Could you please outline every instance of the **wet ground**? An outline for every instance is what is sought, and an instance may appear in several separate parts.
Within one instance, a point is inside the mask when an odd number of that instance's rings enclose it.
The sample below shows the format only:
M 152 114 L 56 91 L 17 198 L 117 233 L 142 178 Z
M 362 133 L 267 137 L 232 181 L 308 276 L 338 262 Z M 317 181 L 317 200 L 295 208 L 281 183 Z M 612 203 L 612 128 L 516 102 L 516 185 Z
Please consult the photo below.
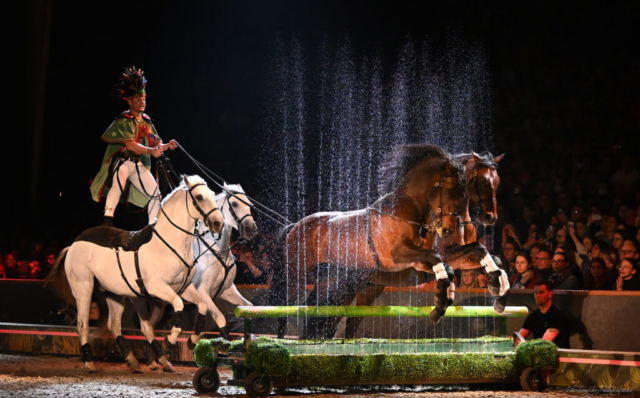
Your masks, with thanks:
M 124 363 L 98 363 L 99 372 L 89 374 L 78 357 L 69 358 L 50 356 L 35 356 L 0 354 L 0 397 L 168 397 L 246 397 L 245 391 L 240 388 L 226 386 L 226 380 L 231 377 L 231 371 L 226 369 L 220 370 L 222 384 L 217 394 L 198 395 L 192 385 L 192 377 L 197 367 L 175 366 L 176 372 L 170 374 L 149 370 L 144 365 L 142 374 L 132 374 Z M 461 386 L 455 392 L 448 389 L 423 389 L 419 391 L 408 391 L 389 388 L 382 391 L 368 390 L 344 390 L 323 388 L 316 390 L 302 389 L 279 391 L 270 396 L 322 398 L 335 397 L 432 397 L 443 397 L 450 398 L 471 397 L 514 398 L 537 397 L 553 398 L 557 397 L 620 396 L 592 392 L 548 390 L 542 393 L 525 393 L 521 391 L 480 390 L 470 391 Z

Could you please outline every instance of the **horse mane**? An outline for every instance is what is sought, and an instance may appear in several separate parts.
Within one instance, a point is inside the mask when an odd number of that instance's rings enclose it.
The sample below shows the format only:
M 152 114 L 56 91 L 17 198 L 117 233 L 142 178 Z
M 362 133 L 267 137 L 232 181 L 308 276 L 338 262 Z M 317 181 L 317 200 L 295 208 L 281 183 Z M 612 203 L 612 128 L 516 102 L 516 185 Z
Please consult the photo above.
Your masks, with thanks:
M 481 159 L 481 161 L 475 164 L 474 168 L 476 169 L 483 168 L 487 168 L 493 170 L 497 170 L 498 166 L 497 162 L 493 161 L 494 157 L 489 151 L 484 151 L 480 153 L 476 153 Z M 466 166 L 467 161 L 473 158 L 473 153 L 462 153 L 454 155 L 454 158 Z
M 380 179 L 379 188 L 381 192 L 386 193 L 392 192 L 402 187 L 406 182 L 406 176 L 411 170 L 424 161 L 428 159 L 437 159 L 442 161 L 437 163 L 438 171 L 441 171 L 440 167 L 444 167 L 447 161 L 451 161 L 451 163 L 457 173 L 461 173 L 462 167 L 460 163 L 452 157 L 443 149 L 438 146 L 431 144 L 411 144 L 409 145 L 399 145 L 394 150 L 387 154 L 383 163 L 380 168 Z
M 164 206 L 176 192 L 187 190 L 190 188 L 186 183 L 187 181 L 193 185 L 198 184 L 202 184 L 207 185 L 206 181 L 198 175 L 191 175 L 186 177 L 181 180 L 179 185 L 162 200 L 161 206 Z
M 222 192 L 221 192 L 215 196 L 216 203 L 227 191 L 235 194 L 246 194 L 240 184 L 231 184 L 229 185 L 225 184 Z

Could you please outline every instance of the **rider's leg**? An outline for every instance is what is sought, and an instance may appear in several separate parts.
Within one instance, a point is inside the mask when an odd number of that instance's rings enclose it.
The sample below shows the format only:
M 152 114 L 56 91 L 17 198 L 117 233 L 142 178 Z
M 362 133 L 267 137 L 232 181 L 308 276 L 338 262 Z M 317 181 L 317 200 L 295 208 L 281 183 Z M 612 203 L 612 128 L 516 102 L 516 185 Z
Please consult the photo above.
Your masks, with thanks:
M 131 183 L 150 200 L 147 208 L 149 219 L 149 224 L 155 223 L 157 218 L 160 207 L 160 199 L 158 186 L 150 171 L 144 167 L 141 163 L 138 163 L 136 169 L 130 178 Z
M 113 180 L 105 201 L 105 212 L 104 214 L 105 218 L 104 225 L 111 226 L 113 225 L 113 220 L 115 209 L 121 197 L 122 191 L 125 187 L 131 171 L 130 166 L 134 164 L 130 161 L 125 161 L 117 166 L 116 171 L 113 176 Z M 118 159 L 113 161 L 119 161 Z

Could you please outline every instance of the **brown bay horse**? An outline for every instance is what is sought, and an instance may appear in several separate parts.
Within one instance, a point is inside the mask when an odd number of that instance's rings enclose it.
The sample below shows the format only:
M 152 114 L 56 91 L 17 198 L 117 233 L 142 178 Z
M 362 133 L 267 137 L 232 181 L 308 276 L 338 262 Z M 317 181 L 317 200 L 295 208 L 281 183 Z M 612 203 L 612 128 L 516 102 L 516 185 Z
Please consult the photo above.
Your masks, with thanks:
M 497 191 L 500 181 L 497 171 L 498 164 L 503 158 L 505 154 L 495 157 L 487 151 L 479 155 L 475 153 L 458 155 L 454 156 L 464 165 L 467 195 L 461 214 L 463 222 L 455 233 L 443 239 L 444 253 L 444 261 L 454 269 L 476 269 L 481 267 L 479 260 L 487 254 L 482 245 L 476 243 L 477 237 L 475 223 L 481 223 L 485 225 L 493 225 L 497 219 Z M 372 275 L 368 284 L 357 292 L 356 299 L 356 305 L 372 305 L 377 298 L 382 294 L 386 286 L 398 287 L 415 286 L 420 277 L 413 270 L 408 269 L 398 273 L 379 272 Z M 496 270 L 489 276 L 489 291 L 494 295 L 499 295 L 501 280 Z M 353 338 L 362 318 L 348 318 L 344 337 Z M 422 242 L 423 247 L 435 250 L 437 237 L 435 233 L 429 232 L 424 238 Z M 436 324 L 445 311 L 440 308 L 432 313 L 430 319 Z M 499 312 L 504 310 L 504 302 L 496 300 L 495 308 Z M 453 271 L 448 268 L 449 279 L 453 280 Z M 434 223 L 435 220 L 427 220 L 427 223 Z M 472 221 L 471 213 L 476 217 Z M 478 255 L 478 249 L 483 253 Z
M 423 237 L 430 233 L 438 234 L 445 240 L 459 230 L 458 215 L 465 196 L 463 166 L 442 149 L 433 145 L 422 144 L 398 147 L 388 158 L 383 167 L 382 187 L 388 194 L 379 199 L 370 208 L 347 212 L 327 212 L 313 214 L 299 221 L 287 235 L 284 248 L 284 272 L 280 277 L 286 280 L 286 305 L 305 305 L 305 299 L 300 297 L 304 285 L 310 282 L 316 283 L 315 291 L 306 303 L 310 305 L 337 305 L 345 302 L 367 283 L 374 274 L 381 272 L 398 272 L 408 269 L 431 272 L 433 267 L 444 263 L 438 252 L 423 245 Z M 436 307 L 446 308 L 446 285 L 443 294 L 436 298 Z M 279 334 L 284 334 L 284 325 L 280 324 Z M 474 250 L 478 256 L 483 253 L 479 250 Z

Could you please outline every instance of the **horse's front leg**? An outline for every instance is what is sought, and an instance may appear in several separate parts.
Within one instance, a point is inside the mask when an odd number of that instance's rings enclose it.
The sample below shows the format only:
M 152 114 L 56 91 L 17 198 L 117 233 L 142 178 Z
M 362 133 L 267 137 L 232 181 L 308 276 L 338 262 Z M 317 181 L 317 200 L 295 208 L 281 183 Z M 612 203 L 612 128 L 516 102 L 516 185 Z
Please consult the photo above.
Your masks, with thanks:
M 130 299 L 136 308 L 140 322 L 142 332 L 146 339 L 145 342 L 148 360 L 147 364 L 151 370 L 158 370 L 161 366 L 164 372 L 175 372 L 172 364 L 168 361 L 166 353 L 163 348 L 161 343 L 155 339 L 155 334 L 154 330 L 157 323 L 163 315 L 166 304 L 155 300 L 151 300 L 136 298 Z M 154 353 L 157 363 L 153 360 L 152 352 Z M 148 304 L 150 312 L 146 309 Z
M 184 305 L 183 301 L 173 289 L 168 285 L 157 280 L 147 284 L 147 290 L 150 295 L 155 297 L 172 305 L 174 310 L 173 321 L 174 324 L 171 330 L 171 334 L 164 339 L 163 346 L 164 350 L 171 352 L 176 344 L 178 336 L 182 331 L 182 326 L 184 317 L 183 313 Z
M 253 304 L 243 297 L 239 292 L 235 284 L 231 284 L 231 286 L 227 289 L 221 293 L 220 298 L 226 301 L 231 304 L 238 306 L 253 306 Z
M 414 245 L 408 238 L 403 243 L 392 250 L 392 256 L 395 263 L 403 263 L 414 262 L 419 265 L 413 267 L 419 271 L 436 273 L 437 285 L 434 300 L 436 308 L 430 313 L 430 319 L 433 323 L 437 323 L 444 314 L 449 303 L 449 293 L 453 278 L 450 279 L 449 275 L 452 271 L 451 267 L 443 263 L 440 255 L 434 250 Z M 431 267 L 427 266 L 431 263 Z
M 452 265 L 454 269 L 476 269 L 480 267 L 484 268 L 488 275 L 488 288 L 491 294 L 495 296 L 504 296 L 510 288 L 506 272 L 498 267 L 493 260 L 490 254 L 482 244 L 475 242 L 462 246 L 449 248 L 445 257 L 447 262 Z
M 196 322 L 194 333 L 190 338 L 188 342 L 188 348 L 193 349 L 202 336 L 207 315 L 208 303 L 211 299 L 206 291 L 202 290 L 197 290 L 193 284 L 190 284 L 181 295 L 182 298 L 197 305 L 198 309 L 198 316 Z M 219 310 L 216 312 L 220 315 L 218 317 L 214 311 L 213 315 L 216 322 L 222 322 L 222 326 L 219 325 L 223 334 L 222 329 L 226 324 L 226 320 Z

